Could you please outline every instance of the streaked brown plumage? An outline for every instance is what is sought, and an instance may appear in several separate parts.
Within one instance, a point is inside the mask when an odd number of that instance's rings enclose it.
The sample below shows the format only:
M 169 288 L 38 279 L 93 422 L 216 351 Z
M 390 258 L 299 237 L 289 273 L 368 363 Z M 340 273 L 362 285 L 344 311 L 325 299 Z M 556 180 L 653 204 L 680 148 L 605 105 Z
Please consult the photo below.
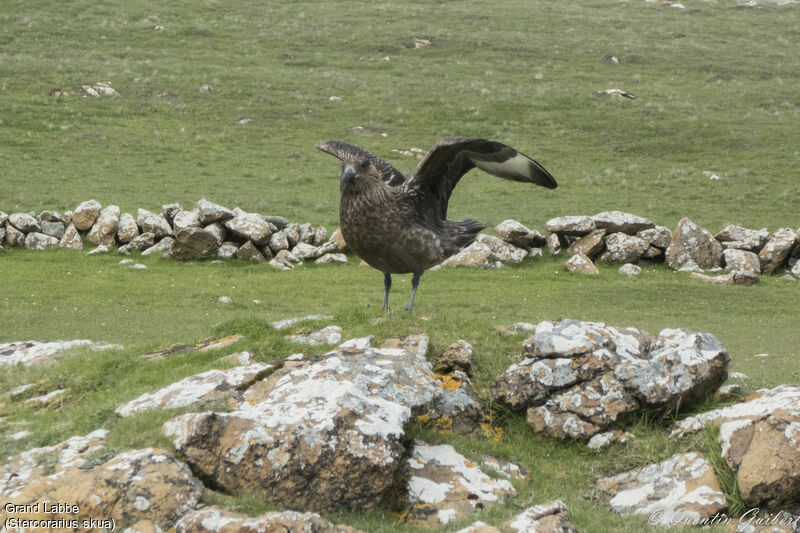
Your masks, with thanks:
M 319 141 L 315 147 L 342 160 L 342 172 L 340 182 L 340 227 L 345 241 L 366 263 L 384 273 L 385 291 L 383 306 L 387 308 L 392 274 L 413 273 L 411 299 L 406 310 L 411 312 L 420 277 L 424 271 L 438 264 L 472 243 L 484 226 L 472 219 L 453 221 L 446 219 L 448 202 L 454 188 L 465 173 L 476 167 L 502 179 L 536 184 L 551 189 L 557 188 L 556 181 L 544 168 L 531 158 L 502 143 L 483 139 L 447 138 L 439 141 L 422 160 L 409 179 L 388 163 L 359 147 L 340 141 Z

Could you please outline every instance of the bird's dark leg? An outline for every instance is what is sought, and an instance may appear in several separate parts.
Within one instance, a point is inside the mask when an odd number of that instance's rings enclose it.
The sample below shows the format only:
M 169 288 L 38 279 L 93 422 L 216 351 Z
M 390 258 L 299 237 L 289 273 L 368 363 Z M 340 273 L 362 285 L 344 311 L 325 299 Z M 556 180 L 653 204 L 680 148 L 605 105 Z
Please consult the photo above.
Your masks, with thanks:
M 419 284 L 421 275 L 417 273 L 414 273 L 412 279 L 412 289 L 411 298 L 408 305 L 406 309 L 407 312 L 411 313 L 415 297 Z
M 392 282 L 390 273 L 384 273 L 384 281 L 385 291 L 383 303 L 383 310 L 389 310 L 388 302 L 391 285 Z

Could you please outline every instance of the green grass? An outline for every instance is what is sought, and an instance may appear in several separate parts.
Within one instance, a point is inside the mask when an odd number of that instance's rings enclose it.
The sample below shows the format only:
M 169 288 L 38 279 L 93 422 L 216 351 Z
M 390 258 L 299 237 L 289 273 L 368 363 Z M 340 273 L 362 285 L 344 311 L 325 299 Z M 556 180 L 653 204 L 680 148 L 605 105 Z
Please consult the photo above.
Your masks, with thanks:
M 201 196 L 225 205 L 334 228 L 337 222 L 338 162 L 312 148 L 319 139 L 335 138 L 361 145 L 409 173 L 417 162 L 390 150 L 428 147 L 443 136 L 481 136 L 506 142 L 542 162 L 560 183 L 552 192 L 473 174 L 462 181 L 450 202 L 451 218 L 474 217 L 491 226 L 512 217 L 541 230 L 549 217 L 620 209 L 671 227 L 684 215 L 715 233 L 729 222 L 757 228 L 797 227 L 800 198 L 796 136 L 799 115 L 800 10 L 793 6 L 740 11 L 731 3 L 686 2 L 686 11 L 640 1 L 534 2 L 503 0 L 491 8 L 484 2 L 252 2 L 176 1 L 157 6 L 141 1 L 5 2 L 0 10 L 0 211 L 69 210 L 90 197 L 130 212 L 177 201 L 191 207 Z M 178 379 L 215 367 L 221 355 L 247 348 L 259 361 L 280 358 L 297 350 L 266 323 L 311 312 L 332 315 L 347 337 L 373 334 L 379 339 L 423 331 L 431 337 L 431 357 L 460 337 L 474 344 L 477 360 L 476 387 L 485 387 L 522 354 L 522 336 L 502 337 L 494 326 L 567 317 L 642 328 L 654 334 L 668 326 L 714 333 L 730 351 L 733 369 L 749 375 L 744 392 L 798 380 L 800 285 L 765 276 L 757 287 L 714 287 L 656 265 L 634 280 L 618 275 L 615 267 L 600 265 L 600 276 L 584 277 L 564 271 L 563 258 L 542 258 L 495 271 L 445 270 L 425 273 L 412 317 L 401 311 L 411 291 L 408 277 L 397 277 L 390 301 L 396 311 L 381 323 L 382 275 L 351 258 L 348 266 L 306 265 L 289 273 L 234 261 L 221 265 L 136 258 L 149 268 L 138 272 L 118 264 L 119 258 L 56 250 L 38 253 L 11 249 L 0 255 L 0 342 L 83 338 L 123 344 L 123 351 L 81 352 L 48 367 L 7 369 L 0 373 L 0 392 L 30 382 L 43 392 L 65 387 L 66 403 L 57 411 L 39 412 L 2 398 L 3 430 L 25 427 L 34 433 L 22 442 L 0 441 L 0 458 L 102 427 L 112 430 L 106 453 L 141 446 L 171 447 L 159 427 L 176 412 L 146 413 L 121 421 L 113 413 L 118 404 Z M 500 411 L 505 430 L 502 442 L 444 436 L 413 426 L 410 435 L 451 444 L 470 457 L 491 450 L 531 470 L 531 484 L 516 483 L 519 496 L 480 515 L 485 522 L 500 523 L 528 505 L 562 497 L 577 528 L 593 532 L 646 530 L 646 518 L 616 516 L 592 487 L 596 478 L 691 450 L 714 453 L 712 442 L 702 435 L 668 440 L 668 420 L 651 413 L 630 421 L 635 440 L 595 452 L 576 442 L 558 442 L 534 435 L 518 414 Z M 234 333 L 247 335 L 241 343 L 217 353 L 186 353 L 148 364 L 137 357 L 154 349 Z M 369 531 L 408 531 L 385 509 L 329 517 Z M 270 506 L 251 496 L 231 498 L 208 492 L 204 499 L 252 514 Z M 117 100 L 82 98 L 80 85 L 108 80 L 121 94 Z M 601 97 L 594 91 L 617 87 L 636 94 L 634 101 Z M 413 49 L 417 36 L 432 36 L 432 46 Z M 69 91 L 67 98 L 47 95 L 55 86 Z M 716 171 L 723 179 L 710 182 L 703 170 Z M 205 82 L 214 88 L 208 95 L 198 90 Z

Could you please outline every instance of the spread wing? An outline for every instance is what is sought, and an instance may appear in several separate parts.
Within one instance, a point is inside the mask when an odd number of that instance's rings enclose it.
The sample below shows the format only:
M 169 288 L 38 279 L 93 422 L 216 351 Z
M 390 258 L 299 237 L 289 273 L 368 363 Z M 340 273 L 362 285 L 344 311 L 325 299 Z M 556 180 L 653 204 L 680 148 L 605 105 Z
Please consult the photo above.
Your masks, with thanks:
M 534 184 L 553 189 L 557 187 L 556 181 L 539 163 L 511 147 L 496 141 L 471 138 L 445 138 L 436 143 L 417 167 L 413 174 L 408 186 L 416 189 L 426 195 L 433 195 L 440 203 L 442 217 L 446 216 L 447 204 L 452 191 L 462 176 L 470 170 L 476 167 L 490 174 L 503 179 Z
M 320 150 L 336 157 L 343 161 L 356 160 L 366 158 L 372 163 L 381 175 L 381 177 L 389 186 L 397 186 L 406 182 L 406 177 L 391 165 L 382 159 L 359 147 L 345 142 L 333 140 L 325 140 L 317 142 L 315 147 Z

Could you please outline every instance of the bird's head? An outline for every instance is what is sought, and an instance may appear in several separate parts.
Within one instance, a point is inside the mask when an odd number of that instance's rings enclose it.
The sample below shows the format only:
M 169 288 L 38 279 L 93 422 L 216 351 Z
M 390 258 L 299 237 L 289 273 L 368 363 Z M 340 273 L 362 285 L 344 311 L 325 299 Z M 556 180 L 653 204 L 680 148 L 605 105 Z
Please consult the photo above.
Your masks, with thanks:
M 363 187 L 367 187 L 375 182 L 381 181 L 379 172 L 372 161 L 366 157 L 349 158 L 342 161 L 342 172 L 340 180 L 340 187 L 342 190 L 349 189 L 359 189 Z

